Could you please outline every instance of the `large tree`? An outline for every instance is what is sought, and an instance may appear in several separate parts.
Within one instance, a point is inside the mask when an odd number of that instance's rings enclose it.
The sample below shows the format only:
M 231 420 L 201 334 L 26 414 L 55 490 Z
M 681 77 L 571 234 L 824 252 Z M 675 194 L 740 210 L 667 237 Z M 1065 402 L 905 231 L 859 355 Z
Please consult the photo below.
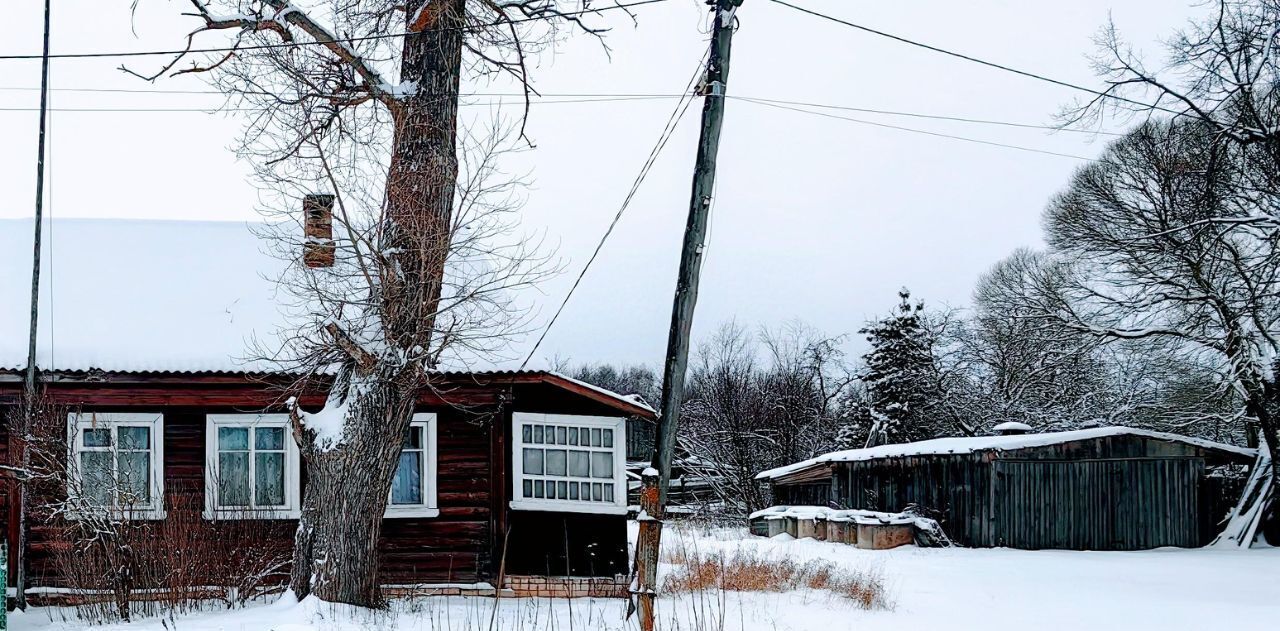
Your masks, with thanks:
M 1277 326 L 1280 315 L 1280 260 L 1275 245 L 1275 232 L 1248 219 L 1257 215 L 1259 199 L 1240 184 L 1251 167 L 1223 152 L 1215 128 L 1197 121 L 1149 121 L 1110 145 L 1099 160 L 1079 170 L 1066 190 L 1051 202 L 1044 218 L 1050 244 L 1058 254 L 1058 265 L 1038 297 L 1034 308 L 1066 325 L 1099 337 L 1118 340 L 1165 340 L 1206 355 L 1224 365 L 1242 400 L 1250 429 L 1260 432 L 1274 456 L 1277 449 L 1276 424 L 1265 403 L 1272 396 L 1271 365 L 1277 349 Z
M 978 280 L 971 312 L 947 343 L 955 348 L 959 378 L 947 393 L 977 426 L 986 427 L 1008 420 L 1025 422 L 1040 430 L 1069 430 L 1091 423 L 1124 424 L 1223 438 L 1222 428 L 1235 418 L 1230 407 L 1232 392 L 1224 387 L 1223 366 L 1181 341 L 1155 337 L 1131 340 L 1099 336 L 1078 326 L 1066 324 L 1035 306 L 1045 296 L 1060 292 L 1071 279 L 1067 268 L 1058 264 L 1053 254 L 1021 248 L 999 262 Z
M 489 150 L 460 175 L 459 92 L 465 73 L 511 75 L 527 91 L 526 58 L 551 40 L 559 23 L 581 26 L 585 5 L 547 0 L 498 1 L 494 0 L 189 0 L 197 24 L 187 44 L 229 42 L 229 52 L 182 54 L 151 76 L 198 72 L 225 91 L 234 110 L 250 112 L 238 148 L 255 167 L 272 219 L 299 207 L 299 197 L 323 190 L 335 196 L 336 260 L 331 268 L 309 269 L 295 263 L 304 244 L 296 212 L 267 229 L 284 255 L 295 262 L 283 279 L 291 318 L 281 343 L 267 350 L 279 366 L 308 376 L 328 388 L 328 402 L 318 414 L 294 408 L 294 434 L 306 462 L 308 485 L 296 538 L 291 587 L 297 596 L 370 606 L 379 604 L 377 544 L 390 483 L 416 400 L 433 382 L 433 369 L 451 353 L 485 353 L 509 331 L 514 309 L 503 291 L 531 281 L 531 254 L 523 241 L 502 240 L 505 224 L 493 214 L 509 190 L 484 182 L 494 171 Z M 230 39 L 209 39 L 213 33 L 230 34 Z
M 1231 217 L 1204 217 L 1189 228 L 1207 223 L 1252 224 L 1273 232 L 1280 232 L 1280 205 L 1275 200 L 1280 191 L 1280 82 L 1280 46 L 1275 45 L 1280 28 L 1280 0 L 1212 0 L 1205 3 L 1206 14 L 1166 38 L 1166 58 L 1154 65 L 1125 41 L 1115 23 L 1108 23 L 1099 34 L 1094 66 L 1108 87 L 1095 97 L 1068 108 L 1063 115 L 1064 122 L 1098 122 L 1109 116 L 1127 120 L 1137 117 L 1171 118 L 1179 122 L 1196 121 L 1218 150 L 1249 166 L 1240 176 L 1248 191 L 1272 198 L 1249 208 L 1247 213 Z

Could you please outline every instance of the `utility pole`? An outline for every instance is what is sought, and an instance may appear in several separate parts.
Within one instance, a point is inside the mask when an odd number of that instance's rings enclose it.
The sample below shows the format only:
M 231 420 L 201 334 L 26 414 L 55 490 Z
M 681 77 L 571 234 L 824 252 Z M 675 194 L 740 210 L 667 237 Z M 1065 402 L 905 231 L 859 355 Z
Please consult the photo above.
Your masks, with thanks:
M 27 438 L 35 424 L 37 411 L 37 375 L 36 354 L 39 304 L 39 285 L 42 244 L 41 240 L 48 103 L 48 86 L 50 55 L 50 36 L 51 0 L 46 0 L 44 8 L 41 80 L 35 208 L 28 354 L 24 385 L 24 435 L 17 440 L 20 453 L 21 471 L 16 472 L 19 477 L 25 475 L 30 462 L 29 448 Z M 20 480 L 16 483 L 17 527 L 18 533 L 15 549 L 11 553 L 15 586 L 15 606 L 20 609 L 26 609 L 25 588 L 26 493 L 25 480 Z
M 642 476 L 640 528 L 635 561 L 637 580 L 635 592 L 641 631 L 653 631 L 655 620 L 656 576 L 662 526 L 670 478 L 690 343 L 690 334 L 696 302 L 705 240 L 714 185 L 718 147 L 724 111 L 724 103 L 736 9 L 741 5 L 743 0 L 707 0 L 714 8 L 712 37 L 706 70 L 701 89 L 704 99 L 699 143 L 692 186 L 692 191 L 676 287 L 665 363 L 657 437 L 652 464 Z

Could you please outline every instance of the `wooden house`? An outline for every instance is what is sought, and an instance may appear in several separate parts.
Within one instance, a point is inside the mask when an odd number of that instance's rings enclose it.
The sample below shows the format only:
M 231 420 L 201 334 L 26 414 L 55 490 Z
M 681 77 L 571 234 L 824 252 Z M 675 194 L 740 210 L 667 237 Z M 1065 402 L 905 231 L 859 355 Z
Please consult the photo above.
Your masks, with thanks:
M 104 479 L 130 489 L 129 518 L 163 525 L 185 510 L 210 523 L 253 520 L 290 541 L 306 491 L 305 469 L 288 431 L 281 386 L 293 380 L 243 359 L 247 342 L 270 331 L 275 318 L 271 262 L 244 223 L 71 220 L 57 226 L 58 256 L 52 276 L 46 268 L 38 362 L 47 402 L 63 411 L 69 461 L 77 464 L 78 493 L 92 501 Z M 625 468 L 629 422 L 651 422 L 655 411 L 639 401 L 545 370 L 494 370 L 439 371 L 419 398 L 383 517 L 380 570 L 383 583 L 402 586 L 497 584 L 500 571 L 511 586 L 529 586 L 529 576 L 601 577 L 614 594 L 624 590 L 627 570 Z M 12 560 L 25 562 L 28 588 L 58 588 L 71 582 L 54 560 L 69 544 L 57 537 L 60 522 L 77 516 L 60 513 L 50 523 L 28 518 L 22 532 L 15 482 L 10 479 L 0 500 Z M 26 351 L 25 301 L 13 301 L 0 307 L 0 415 L 20 402 Z M 0 222 L 1 290 L 12 296 L 29 278 L 29 235 L 29 222 Z M 323 382 L 299 398 L 304 409 L 324 406 Z M 0 427 L 0 459 L 17 462 L 8 427 Z
M 948 536 L 965 546 L 1049 549 L 1133 550 L 1167 546 L 1196 547 L 1208 544 L 1235 498 L 1221 488 L 1224 479 L 1209 472 L 1232 465 L 1243 469 L 1254 463 L 1257 450 L 1171 434 L 1121 427 L 1106 427 L 1066 432 L 941 439 L 835 452 L 760 473 L 757 478 L 771 483 L 776 504 L 824 506 L 897 512 L 913 509 L 938 520 Z

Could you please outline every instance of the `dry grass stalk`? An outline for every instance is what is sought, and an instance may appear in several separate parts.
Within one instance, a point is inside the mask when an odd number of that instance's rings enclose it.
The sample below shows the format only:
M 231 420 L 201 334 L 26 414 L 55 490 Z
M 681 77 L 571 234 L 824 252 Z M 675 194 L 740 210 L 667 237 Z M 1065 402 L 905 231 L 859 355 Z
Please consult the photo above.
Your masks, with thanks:
M 888 609 L 889 602 L 884 582 L 878 573 L 841 568 L 831 563 L 816 559 L 800 561 L 789 558 L 779 558 L 752 551 L 738 550 L 728 553 L 715 552 L 699 555 L 685 548 L 667 555 L 679 567 L 667 576 L 663 586 L 664 592 L 670 594 L 689 594 L 713 590 L 744 592 L 785 592 L 801 589 L 807 589 L 827 591 L 848 600 L 863 609 Z

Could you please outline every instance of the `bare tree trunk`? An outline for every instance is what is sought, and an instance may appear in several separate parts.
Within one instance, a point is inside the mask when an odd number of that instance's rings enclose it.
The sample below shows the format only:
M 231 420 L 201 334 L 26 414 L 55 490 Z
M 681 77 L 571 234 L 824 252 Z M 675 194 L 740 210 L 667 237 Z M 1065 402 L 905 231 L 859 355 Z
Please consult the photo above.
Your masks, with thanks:
M 401 86 L 412 85 L 397 117 L 390 170 L 388 175 L 382 241 L 395 264 L 382 269 L 380 295 L 382 333 L 391 352 L 352 359 L 346 376 L 335 381 L 329 400 L 346 403 L 343 441 L 336 445 L 317 445 L 315 434 L 299 424 L 295 429 L 308 471 L 308 484 L 295 544 L 292 590 L 300 599 L 310 594 L 327 601 L 367 606 L 380 606 L 377 547 L 390 484 L 419 389 L 424 386 L 429 366 L 418 360 L 430 346 L 451 234 L 451 222 L 457 176 L 456 129 L 465 0 L 410 3 L 407 20 L 409 30 L 418 32 L 405 38 L 401 72 Z
M 1245 411 L 1247 416 L 1257 419 L 1258 427 L 1271 459 L 1273 479 L 1280 480 L 1280 446 L 1277 439 L 1277 429 L 1269 404 L 1271 392 L 1265 381 L 1256 375 L 1250 375 L 1242 380 L 1242 388 L 1245 392 Z
M 299 430 L 301 449 L 309 477 L 298 529 L 296 534 L 291 587 L 298 598 L 313 595 L 327 601 L 377 607 L 381 602 L 378 577 L 377 544 L 391 480 L 411 415 L 414 397 L 404 395 L 393 381 L 378 380 L 370 386 L 348 385 L 344 378 L 334 388 L 344 388 L 349 399 L 343 442 L 330 448 L 317 444 L 314 433 Z

